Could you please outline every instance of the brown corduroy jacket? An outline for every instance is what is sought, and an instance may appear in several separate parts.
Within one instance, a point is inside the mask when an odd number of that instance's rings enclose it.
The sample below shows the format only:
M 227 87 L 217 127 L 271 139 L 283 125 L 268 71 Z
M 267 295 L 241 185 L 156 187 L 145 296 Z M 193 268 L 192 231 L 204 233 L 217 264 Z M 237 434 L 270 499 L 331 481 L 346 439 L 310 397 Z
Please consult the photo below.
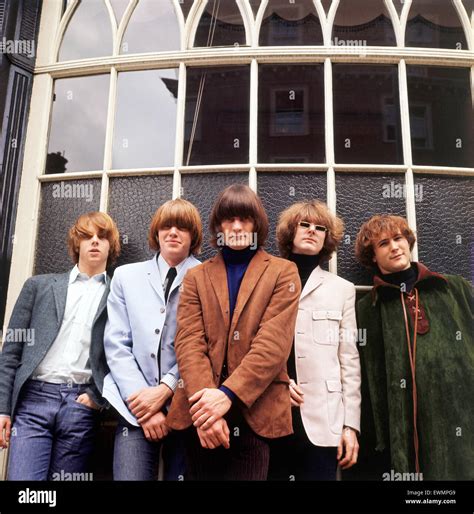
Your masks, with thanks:
M 250 262 L 241 284 L 232 320 L 229 319 L 229 297 L 225 264 L 221 253 L 187 272 L 182 285 L 178 315 L 175 347 L 181 382 L 173 398 L 167 418 L 167 423 L 171 428 L 180 430 L 189 427 L 192 423 L 188 398 L 203 388 L 214 388 L 224 385 L 234 392 L 245 419 L 253 431 L 262 437 L 277 438 L 292 433 L 292 425 L 288 375 L 286 365 L 293 339 L 301 287 L 296 265 L 290 261 L 272 256 L 260 248 Z M 221 374 L 227 346 L 228 377 L 221 385 Z

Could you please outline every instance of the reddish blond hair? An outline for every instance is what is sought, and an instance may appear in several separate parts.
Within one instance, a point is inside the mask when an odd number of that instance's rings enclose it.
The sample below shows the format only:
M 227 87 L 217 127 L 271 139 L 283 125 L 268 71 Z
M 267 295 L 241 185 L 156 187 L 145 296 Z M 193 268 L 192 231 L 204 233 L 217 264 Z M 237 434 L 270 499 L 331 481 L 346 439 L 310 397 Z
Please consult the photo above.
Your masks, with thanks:
M 362 225 L 357 236 L 355 246 L 355 254 L 356 258 L 360 263 L 368 268 L 376 268 L 377 266 L 373 259 L 375 254 L 373 249 L 374 245 L 380 238 L 382 233 L 386 233 L 393 237 L 395 234 L 402 234 L 407 240 L 410 247 L 410 251 L 412 250 L 416 240 L 415 234 L 410 228 L 406 219 L 400 216 L 384 214 L 382 215 L 375 215 Z
M 111 266 L 116 260 L 120 253 L 120 244 L 119 233 L 116 225 L 112 218 L 107 214 L 102 212 L 95 211 L 81 215 L 70 229 L 68 233 L 67 244 L 69 254 L 76 265 L 79 261 L 79 247 L 81 240 L 88 239 L 96 232 L 100 238 L 106 237 L 109 242 L 110 247 L 107 262 L 107 267 Z

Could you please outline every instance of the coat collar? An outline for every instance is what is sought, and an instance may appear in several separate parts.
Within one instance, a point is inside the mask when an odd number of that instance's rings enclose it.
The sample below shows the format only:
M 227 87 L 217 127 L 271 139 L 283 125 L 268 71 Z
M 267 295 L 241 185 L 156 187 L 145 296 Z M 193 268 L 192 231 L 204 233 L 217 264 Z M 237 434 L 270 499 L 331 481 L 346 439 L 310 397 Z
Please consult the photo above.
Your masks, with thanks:
M 318 265 L 311 273 L 302 291 L 300 297 L 300 301 L 321 285 L 324 280 L 326 272 Z
M 152 259 L 146 262 L 146 268 L 149 280 L 152 287 L 160 298 L 164 305 L 165 303 L 164 293 L 157 261 L 157 254 L 155 254 Z M 170 291 L 170 296 L 173 290 L 179 287 L 188 269 L 201 263 L 193 256 L 191 255 L 183 261 L 176 278 L 174 282 L 174 287 Z
M 424 286 L 427 282 L 432 280 L 436 281 L 440 281 L 445 284 L 448 280 L 441 274 L 432 271 L 426 266 L 420 262 L 414 262 L 417 269 L 417 277 L 414 288 L 420 285 Z M 399 287 L 384 281 L 382 277 L 378 275 L 374 275 L 373 281 L 374 285 L 372 292 L 372 300 L 374 305 L 380 296 L 380 292 L 387 290 L 383 288 L 390 288 L 399 292 Z
M 224 260 L 221 252 L 207 261 L 206 271 L 209 279 L 219 303 L 226 326 L 232 328 L 236 325 L 240 315 L 243 311 L 256 284 L 267 267 L 270 259 L 270 255 L 262 249 L 259 249 L 251 260 L 243 278 L 240 287 L 232 320 L 229 319 L 229 294 L 226 268 Z

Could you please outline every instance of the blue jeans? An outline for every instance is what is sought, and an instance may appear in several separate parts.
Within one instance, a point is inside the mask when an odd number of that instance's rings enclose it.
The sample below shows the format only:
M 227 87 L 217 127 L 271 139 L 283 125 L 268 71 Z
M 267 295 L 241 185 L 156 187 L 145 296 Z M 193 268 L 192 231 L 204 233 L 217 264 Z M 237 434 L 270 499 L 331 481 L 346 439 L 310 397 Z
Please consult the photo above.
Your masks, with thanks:
M 183 437 L 180 431 L 172 431 L 160 442 L 151 442 L 146 439 L 142 428 L 131 425 L 121 417 L 116 430 L 114 449 L 113 476 L 115 480 L 153 481 L 158 479 L 159 463 L 161 449 L 164 468 L 163 476 L 165 481 L 172 481 L 183 480 L 185 469 L 185 449 Z
M 92 453 L 99 412 L 77 402 L 76 398 L 86 390 L 86 385 L 55 384 L 30 380 L 23 387 L 13 422 L 7 475 L 9 480 L 51 480 L 60 479 L 66 473 L 83 473 L 87 471 L 89 458 Z

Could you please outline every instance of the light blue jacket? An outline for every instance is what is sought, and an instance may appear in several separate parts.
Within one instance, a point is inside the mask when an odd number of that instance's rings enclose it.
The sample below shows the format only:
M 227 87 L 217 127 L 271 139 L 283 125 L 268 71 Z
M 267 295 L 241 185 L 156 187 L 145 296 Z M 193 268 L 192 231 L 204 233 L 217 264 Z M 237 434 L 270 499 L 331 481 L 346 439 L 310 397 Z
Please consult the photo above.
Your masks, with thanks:
M 131 394 L 143 388 L 165 383 L 174 391 L 178 386 L 179 375 L 174 346 L 177 308 L 179 299 L 179 288 L 187 270 L 202 263 L 190 255 L 183 264 L 174 282 L 166 306 L 156 256 L 152 260 L 120 266 L 116 269 L 112 280 L 107 304 L 108 318 L 104 335 L 104 345 L 106 357 L 110 372 L 104 379 L 103 395 L 125 420 L 138 427 L 137 420 L 127 407 L 126 400 Z M 159 370 L 158 359 L 162 366 Z

